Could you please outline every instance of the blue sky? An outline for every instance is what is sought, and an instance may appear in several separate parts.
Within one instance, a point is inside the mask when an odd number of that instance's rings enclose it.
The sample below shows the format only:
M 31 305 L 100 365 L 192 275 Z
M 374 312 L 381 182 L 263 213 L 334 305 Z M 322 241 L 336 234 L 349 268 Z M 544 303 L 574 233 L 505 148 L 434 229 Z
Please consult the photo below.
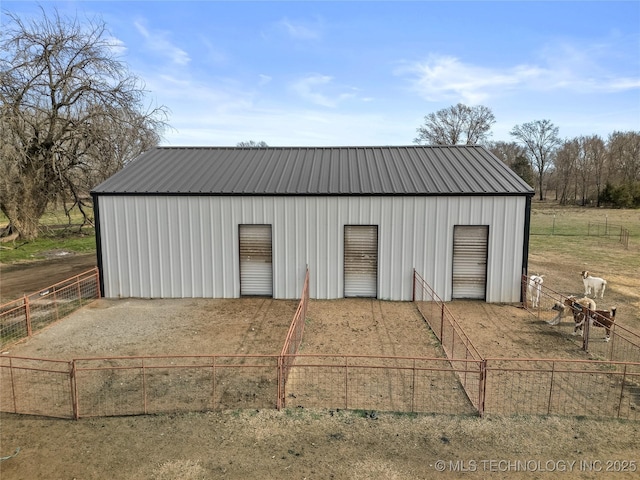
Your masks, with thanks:
M 567 2 L 397 1 L 295 1 L 281 2 L 259 1 L 0 1 L 0 7 L 25 19 L 38 13 L 38 7 L 82 18 L 98 17 L 105 21 L 123 59 L 146 84 L 149 102 L 169 107 L 171 130 L 166 131 L 163 145 L 233 145 L 241 141 L 264 141 L 273 146 L 380 145 L 411 145 L 425 115 L 458 103 L 489 106 L 496 117 L 492 140 L 512 141 L 509 131 L 517 124 L 549 118 L 559 129 L 561 138 L 597 134 L 605 138 L 614 131 L 640 130 L 640 1 L 571 1 Z

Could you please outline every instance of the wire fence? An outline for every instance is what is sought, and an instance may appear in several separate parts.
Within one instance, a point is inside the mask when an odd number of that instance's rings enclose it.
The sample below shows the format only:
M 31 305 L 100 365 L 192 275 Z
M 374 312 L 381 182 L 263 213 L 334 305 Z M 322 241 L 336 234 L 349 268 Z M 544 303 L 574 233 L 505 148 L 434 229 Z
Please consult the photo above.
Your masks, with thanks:
M 581 416 L 608 418 L 640 419 L 638 411 L 640 404 L 640 363 L 549 359 L 494 359 L 486 359 L 486 378 L 484 412 L 488 414 L 513 415 L 548 415 Z
M 589 222 L 588 226 L 587 235 L 589 236 L 593 235 L 598 236 L 617 237 L 619 242 L 627 249 L 629 248 L 629 238 L 630 234 L 629 230 L 619 225 L 612 225 L 607 222 L 603 223 L 595 223 Z
M 415 274 L 415 305 L 442 343 L 445 358 L 299 354 L 308 297 L 308 276 L 303 284 L 302 297 L 280 355 L 131 356 L 127 357 L 81 358 L 65 361 L 7 356 L 0 356 L 0 411 L 65 418 L 97 417 L 219 410 L 253 409 L 310 408 L 362 410 L 371 415 L 383 411 L 481 415 L 560 415 L 617 418 L 640 420 L 640 362 L 543 359 L 483 358 L 442 301 L 422 278 Z M 629 347 L 608 347 L 615 353 L 639 348 L 629 341 Z M 613 336 L 609 345 L 623 344 L 621 335 Z
M 279 385 L 279 392 L 283 392 L 278 398 L 278 409 L 284 405 L 286 400 L 284 394 L 285 389 L 291 367 L 295 361 L 295 356 L 298 352 L 302 342 L 309 300 L 309 271 L 307 267 L 300 300 L 289 329 L 281 352 L 281 373 Z
M 31 336 L 36 332 L 48 326 L 87 304 L 100 297 L 98 269 L 93 269 L 13 301 L 0 306 L 0 349 Z
M 522 306 L 540 319 L 546 321 L 557 328 L 564 329 L 568 328 L 579 347 L 588 352 L 595 358 L 612 361 L 635 362 L 640 362 L 640 335 L 615 321 L 615 315 L 610 311 L 593 310 L 577 305 L 578 298 L 564 295 L 542 284 L 529 290 L 530 277 L 523 275 L 522 280 Z
M 593 236 L 606 237 L 612 239 L 617 239 L 627 250 L 629 247 L 630 231 L 623 226 L 609 223 L 605 215 L 605 222 L 576 222 L 575 217 L 561 215 L 559 216 L 554 215 L 550 216 L 541 216 L 536 218 L 535 227 L 531 229 L 531 235 L 542 236 Z
M 423 317 L 441 343 L 445 354 L 452 360 L 467 358 L 480 359 L 481 371 L 477 385 L 474 376 L 458 377 L 469 399 L 481 414 L 524 415 L 528 414 L 543 415 L 553 414 L 640 419 L 640 337 L 620 325 L 612 324 L 610 330 L 610 341 L 589 341 L 591 332 L 604 331 L 605 317 L 592 311 L 585 311 L 585 320 L 580 337 L 576 329 L 576 346 L 591 350 L 592 355 L 603 348 L 607 348 L 604 361 L 550 359 L 485 359 L 464 332 L 444 303 L 422 277 L 414 271 L 414 301 Z M 568 298 L 542 285 L 538 292 L 528 292 L 529 277 L 523 276 L 523 307 L 552 324 L 558 325 L 562 318 L 568 317 L 571 327 L 575 329 L 572 310 L 566 307 Z M 535 293 L 535 302 L 530 298 Z

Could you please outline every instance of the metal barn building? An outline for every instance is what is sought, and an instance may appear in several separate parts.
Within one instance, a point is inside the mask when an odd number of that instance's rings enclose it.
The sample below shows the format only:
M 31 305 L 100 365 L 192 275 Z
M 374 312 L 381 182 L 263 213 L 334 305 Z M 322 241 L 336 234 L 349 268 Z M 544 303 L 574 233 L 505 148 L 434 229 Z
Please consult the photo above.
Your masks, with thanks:
M 445 301 L 455 298 L 483 299 L 489 302 L 519 302 L 521 277 L 527 270 L 530 207 L 533 190 L 489 151 L 479 146 L 396 146 L 392 147 L 331 147 L 305 148 L 161 147 L 148 151 L 92 191 L 96 219 L 98 256 L 102 292 L 105 297 L 173 298 L 188 297 L 233 298 L 257 294 L 286 300 L 299 297 L 307 265 L 310 273 L 310 297 L 315 298 L 369 297 L 392 300 L 412 300 L 414 267 Z

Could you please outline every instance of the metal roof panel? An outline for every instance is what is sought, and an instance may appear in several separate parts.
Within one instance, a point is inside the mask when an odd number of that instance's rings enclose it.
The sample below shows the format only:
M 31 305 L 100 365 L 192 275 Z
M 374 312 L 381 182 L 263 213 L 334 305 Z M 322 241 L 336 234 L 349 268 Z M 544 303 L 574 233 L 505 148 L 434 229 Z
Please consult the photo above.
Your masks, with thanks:
M 499 159 L 482 146 L 387 146 L 377 147 L 158 147 L 144 153 L 92 191 L 96 194 L 193 194 L 216 195 L 479 195 L 488 194 L 511 195 L 533 195 L 533 190 Z

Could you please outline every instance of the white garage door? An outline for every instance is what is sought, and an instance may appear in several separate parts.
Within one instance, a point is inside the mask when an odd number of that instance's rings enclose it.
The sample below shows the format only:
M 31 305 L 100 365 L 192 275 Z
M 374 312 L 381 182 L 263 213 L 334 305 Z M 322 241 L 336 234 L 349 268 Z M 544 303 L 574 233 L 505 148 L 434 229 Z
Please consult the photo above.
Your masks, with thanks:
M 346 225 L 344 233 L 344 297 L 377 297 L 378 244 L 378 235 L 377 226 L 352 226 Z
M 241 295 L 246 295 L 273 296 L 272 249 L 272 238 L 271 225 L 240 225 L 239 229 L 240 247 L 240 271 Z
M 488 234 L 488 226 L 454 226 L 453 268 L 453 281 L 452 298 L 485 299 L 486 295 L 486 281 Z

